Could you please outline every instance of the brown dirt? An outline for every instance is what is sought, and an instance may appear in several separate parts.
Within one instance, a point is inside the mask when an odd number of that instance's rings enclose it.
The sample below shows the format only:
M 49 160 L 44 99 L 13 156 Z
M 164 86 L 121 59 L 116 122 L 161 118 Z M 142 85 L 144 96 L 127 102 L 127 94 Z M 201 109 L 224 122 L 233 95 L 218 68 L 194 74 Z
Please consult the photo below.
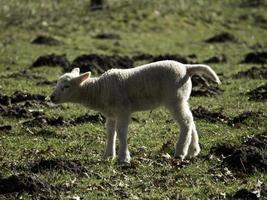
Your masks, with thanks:
M 213 63 L 223 63 L 227 62 L 227 59 L 225 55 L 223 54 L 221 55 L 217 55 L 209 58 L 203 61 L 203 63 L 208 63 L 206 64 Z
M 250 191 L 246 189 L 242 189 L 238 190 L 233 196 L 233 199 L 242 199 L 253 200 L 257 200 L 259 199 L 256 194 L 251 191 Z
M 240 63 L 248 63 L 263 64 L 267 63 L 267 52 L 263 51 L 258 52 L 258 51 L 254 52 L 251 52 L 247 54 L 246 53 L 244 60 Z
M 86 114 L 73 119 L 66 119 L 62 116 L 55 117 L 51 118 L 49 118 L 43 115 L 39 115 L 32 119 L 24 122 L 23 121 L 22 125 L 28 127 L 41 127 L 49 125 L 50 126 L 68 126 L 73 125 L 73 126 L 84 123 L 89 123 L 87 122 L 94 123 L 103 123 L 105 122 L 105 118 L 101 114 L 97 114 L 93 115 Z
M 44 55 L 39 57 L 33 62 L 31 66 L 32 68 L 46 66 L 52 66 L 50 67 L 58 66 L 62 67 L 64 70 L 65 71 L 69 71 L 70 64 L 65 55 L 61 55 L 49 54 L 48 55 Z
M 20 175 L 12 175 L 8 177 L 0 177 L 0 194 L 4 194 L 19 193 L 25 192 L 29 193 L 29 194 L 39 198 L 44 198 L 44 199 L 54 192 L 56 192 L 54 187 L 47 182 L 43 180 L 42 180 L 36 176 L 32 175 L 18 174 Z
M 36 173 L 41 172 L 46 170 L 50 171 L 51 170 L 64 170 L 72 172 L 79 174 L 83 174 L 88 171 L 87 170 L 81 163 L 80 161 L 76 160 L 67 160 L 55 158 L 56 159 L 46 160 L 41 160 L 33 165 L 30 170 L 32 171 L 30 172 Z
M 43 35 L 40 35 L 38 36 L 30 42 L 33 44 L 42 45 L 51 45 L 51 46 L 55 45 L 59 45 L 60 43 L 60 42 L 52 37 Z
M 193 63 L 197 63 L 196 58 L 197 60 L 197 56 L 194 54 L 186 56 L 181 55 L 177 54 L 166 54 L 154 55 L 143 53 L 139 53 L 131 58 L 135 61 L 145 61 L 152 62 L 164 60 L 173 60 L 186 64 Z
M 220 33 L 205 40 L 206 43 L 221 43 L 230 42 L 237 43 L 238 41 L 238 39 L 233 35 L 227 32 L 223 32 L 221 33 Z
M 191 77 L 192 83 L 193 88 L 192 86 L 191 96 L 213 96 L 222 94 L 223 90 L 219 88 L 217 84 L 213 83 L 205 78 L 201 76 L 195 75 Z
M 254 66 L 249 69 L 245 71 L 238 72 L 238 73 L 232 76 L 235 78 L 243 78 L 260 79 L 267 79 L 267 67 L 265 66 L 259 67 L 261 68 L 257 67 Z
M 10 74 L 5 75 L 1 75 L 0 77 L 3 78 L 8 78 L 21 79 L 36 80 L 44 80 L 45 78 L 39 75 L 33 73 L 29 70 L 28 69 L 24 69 L 24 70 Z
M 230 126 L 237 126 L 237 127 L 242 124 L 246 124 L 246 120 L 251 119 L 255 119 L 259 117 L 266 117 L 262 112 L 258 112 L 246 111 L 237 116 L 233 117 L 229 117 L 224 114 L 222 109 L 218 111 L 211 111 L 201 106 L 200 106 L 197 108 L 192 110 L 193 116 L 197 119 L 204 119 L 211 122 L 220 122 L 226 124 Z
M 266 101 L 267 99 L 267 84 L 263 85 L 262 85 L 252 90 L 247 93 L 245 93 L 249 96 L 249 100 L 260 101 Z
M 110 39 L 117 40 L 121 39 L 120 35 L 115 33 L 105 32 L 104 33 L 100 33 L 94 36 L 94 38 L 99 39 Z
M 1 125 L 0 127 L 0 131 L 5 131 L 3 132 L 10 131 L 12 130 L 12 126 L 10 125 Z
M 131 68 L 135 65 L 132 59 L 126 56 L 120 56 L 116 55 L 112 56 L 104 55 L 93 54 L 90 54 L 86 55 L 82 55 L 75 58 L 71 65 L 71 67 L 64 71 L 69 71 L 75 67 L 79 67 L 81 72 L 81 73 L 89 71 L 91 71 L 95 73 L 102 73 L 112 68 L 121 68 L 125 69 L 127 68 Z
M 256 172 L 266 172 L 267 168 L 267 138 L 266 133 L 262 133 L 264 134 L 254 136 L 249 138 L 247 138 L 243 141 L 241 145 L 237 145 L 235 146 L 229 143 L 216 145 L 216 146 L 211 148 L 210 153 L 219 156 L 223 156 L 222 166 L 227 167 L 232 170 L 238 173 L 246 173 L 248 174 Z

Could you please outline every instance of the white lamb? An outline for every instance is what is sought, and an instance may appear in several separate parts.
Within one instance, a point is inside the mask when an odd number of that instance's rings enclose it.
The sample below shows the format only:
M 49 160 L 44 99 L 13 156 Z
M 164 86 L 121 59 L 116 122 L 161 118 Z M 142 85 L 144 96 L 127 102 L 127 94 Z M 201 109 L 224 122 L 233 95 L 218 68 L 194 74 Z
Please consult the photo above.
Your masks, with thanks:
M 95 78 L 90 78 L 90 72 L 81 74 L 78 67 L 60 77 L 53 93 L 49 98 L 55 103 L 60 103 L 69 102 L 82 104 L 94 110 L 100 111 L 106 118 L 107 141 L 104 156 L 105 158 L 110 157 L 114 158 L 116 154 L 115 146 L 116 134 L 118 134 L 119 142 L 119 150 L 118 155 L 120 163 L 130 163 L 130 155 L 127 142 L 128 126 L 130 117 L 133 112 L 153 109 L 160 106 L 166 107 L 180 127 L 180 136 L 177 142 L 174 157 L 181 159 L 197 156 L 200 153 L 199 140 L 192 114 L 189 107 L 188 102 L 192 87 L 190 76 L 194 74 L 201 74 L 205 75 L 212 80 L 220 84 L 220 80 L 216 74 L 209 66 L 198 64 L 194 65 L 188 64 L 184 64 L 174 61 L 160 61 L 129 69 L 112 69 L 106 72 L 99 77 Z

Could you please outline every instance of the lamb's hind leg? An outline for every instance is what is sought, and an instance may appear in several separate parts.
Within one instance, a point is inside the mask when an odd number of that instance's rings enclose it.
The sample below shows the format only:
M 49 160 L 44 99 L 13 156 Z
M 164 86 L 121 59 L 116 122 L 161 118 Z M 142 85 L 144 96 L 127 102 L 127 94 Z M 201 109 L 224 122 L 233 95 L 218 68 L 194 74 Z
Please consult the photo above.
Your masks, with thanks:
M 107 118 L 106 122 L 106 126 L 107 138 L 106 146 L 104 154 L 104 158 L 112 157 L 110 158 L 114 159 L 116 155 L 116 123 L 117 122 L 113 119 L 111 119 Z
M 174 118 L 179 125 L 180 127 L 180 135 L 178 140 L 177 140 L 175 152 L 174 156 L 177 158 L 184 159 L 188 152 L 189 146 L 191 142 L 193 125 L 194 124 L 193 119 L 193 117 L 188 105 L 187 101 L 180 101 L 173 105 L 169 108 Z
M 188 155 L 186 155 L 190 158 L 197 156 L 200 152 L 199 140 L 198 133 L 197 133 L 195 124 L 193 123 L 192 133 L 192 137 L 188 152 Z

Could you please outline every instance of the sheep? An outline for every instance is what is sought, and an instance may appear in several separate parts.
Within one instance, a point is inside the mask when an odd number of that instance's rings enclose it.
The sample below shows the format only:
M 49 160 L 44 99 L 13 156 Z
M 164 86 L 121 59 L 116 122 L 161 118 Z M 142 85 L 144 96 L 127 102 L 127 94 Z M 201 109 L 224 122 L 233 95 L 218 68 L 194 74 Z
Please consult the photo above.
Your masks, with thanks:
M 216 74 L 209 66 L 200 64 L 184 64 L 174 61 L 166 60 L 152 63 L 129 69 L 112 69 L 107 71 L 98 77 L 92 78 L 90 72 L 80 74 L 79 68 L 75 68 L 70 72 L 59 77 L 55 89 L 50 97 L 51 101 L 57 104 L 67 102 L 78 103 L 100 112 L 106 117 L 106 126 L 107 138 L 104 156 L 106 158 L 115 158 L 116 153 L 115 144 L 117 133 L 119 140 L 119 149 L 118 153 L 119 163 L 130 163 L 130 155 L 127 142 L 128 126 L 131 114 L 134 112 L 154 109 L 160 106 L 167 108 L 170 112 L 177 123 L 180 127 L 180 135 L 177 141 L 174 156 L 182 160 L 186 157 L 190 158 L 198 155 L 200 151 L 199 139 L 193 117 L 189 107 L 188 100 L 192 89 L 191 76 L 195 74 L 202 74 L 220 85 L 220 80 Z

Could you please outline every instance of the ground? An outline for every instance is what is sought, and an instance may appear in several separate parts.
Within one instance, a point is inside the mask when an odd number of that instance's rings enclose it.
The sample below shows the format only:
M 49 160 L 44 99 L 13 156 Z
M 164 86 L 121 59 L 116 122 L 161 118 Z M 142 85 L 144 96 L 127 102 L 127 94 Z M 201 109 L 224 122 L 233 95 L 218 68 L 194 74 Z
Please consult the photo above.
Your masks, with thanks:
M 33 198 L 58 199 L 109 199 L 127 198 L 132 199 L 189 199 L 266 198 L 267 167 L 266 148 L 267 122 L 266 86 L 267 40 L 267 3 L 263 0 L 253 0 L 221 1 L 217 0 L 193 1 L 160 0 L 156 1 L 131 0 L 127 1 L 109 0 L 104 9 L 90 9 L 90 1 L 46 1 L 11 0 L 2 2 L 0 10 L 0 144 L 0 199 L 29 199 Z M 172 158 L 176 139 L 179 132 L 176 125 L 165 109 L 135 113 L 132 118 L 129 133 L 129 147 L 132 154 L 132 166 L 122 166 L 115 161 L 102 159 L 105 141 L 104 116 L 79 105 L 67 104 L 55 106 L 44 99 L 50 94 L 57 78 L 63 73 L 74 67 L 81 67 L 83 71 L 91 70 L 95 76 L 112 67 L 126 68 L 160 59 L 172 59 L 184 62 L 209 64 L 219 75 L 223 83 L 219 87 L 202 77 L 193 77 L 194 86 L 190 103 L 195 118 L 202 151 L 197 158 L 181 162 Z

